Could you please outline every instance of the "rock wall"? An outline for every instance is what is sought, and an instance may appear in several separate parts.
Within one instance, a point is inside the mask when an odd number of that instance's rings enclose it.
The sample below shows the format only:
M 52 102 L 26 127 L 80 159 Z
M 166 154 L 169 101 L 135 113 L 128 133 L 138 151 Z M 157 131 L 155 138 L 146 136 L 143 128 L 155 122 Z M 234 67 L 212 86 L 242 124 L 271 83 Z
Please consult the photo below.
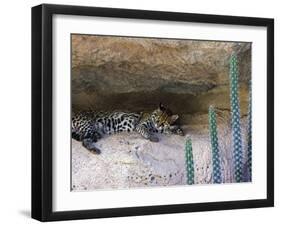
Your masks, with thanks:
M 208 106 L 212 104 L 222 109 L 229 109 L 229 79 L 228 75 L 230 55 L 234 52 L 238 54 L 240 66 L 240 96 L 242 113 L 246 113 L 248 90 L 248 85 L 251 75 L 251 43 L 218 42 L 204 41 L 134 38 L 79 35 L 72 35 L 72 101 L 74 110 L 91 108 L 101 110 L 125 109 L 138 111 L 143 110 L 152 110 L 160 101 L 166 104 L 175 112 L 182 114 L 187 114 L 199 112 L 207 112 Z

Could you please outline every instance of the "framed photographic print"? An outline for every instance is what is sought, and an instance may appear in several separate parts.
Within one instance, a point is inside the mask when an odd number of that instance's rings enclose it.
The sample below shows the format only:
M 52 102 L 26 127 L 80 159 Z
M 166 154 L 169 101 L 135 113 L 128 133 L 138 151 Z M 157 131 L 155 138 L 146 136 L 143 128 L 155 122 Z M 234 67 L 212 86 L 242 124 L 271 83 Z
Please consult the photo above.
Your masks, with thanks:
M 32 8 L 32 217 L 41 221 L 47 221 L 173 213 L 273 206 L 274 202 L 274 25 L 273 19 L 152 11 L 43 4 Z

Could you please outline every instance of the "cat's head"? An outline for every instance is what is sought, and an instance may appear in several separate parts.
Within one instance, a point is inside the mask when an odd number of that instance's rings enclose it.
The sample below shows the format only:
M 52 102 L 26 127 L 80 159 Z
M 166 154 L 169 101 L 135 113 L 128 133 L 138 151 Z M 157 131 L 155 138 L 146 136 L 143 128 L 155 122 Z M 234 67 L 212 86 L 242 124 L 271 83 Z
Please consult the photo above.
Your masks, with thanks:
M 166 107 L 161 103 L 160 103 L 158 108 L 157 109 L 153 111 L 152 116 L 152 120 L 154 124 L 155 127 L 158 128 L 168 127 L 174 124 L 176 120 L 177 120 L 179 116 L 177 115 L 173 115 L 170 109 Z

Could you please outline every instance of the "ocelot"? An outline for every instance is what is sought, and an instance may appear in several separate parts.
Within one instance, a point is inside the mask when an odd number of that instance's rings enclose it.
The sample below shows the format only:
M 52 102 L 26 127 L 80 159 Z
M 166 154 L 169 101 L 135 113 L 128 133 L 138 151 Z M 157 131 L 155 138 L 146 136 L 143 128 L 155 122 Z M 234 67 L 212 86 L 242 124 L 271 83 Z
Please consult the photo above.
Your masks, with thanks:
M 80 112 L 76 114 L 72 117 L 72 138 L 82 142 L 82 145 L 90 151 L 94 153 L 99 154 L 100 150 L 96 148 L 94 143 L 101 139 L 102 134 L 112 134 L 120 132 L 131 132 L 135 131 L 142 135 L 144 138 L 149 140 L 153 142 L 157 142 L 160 140 L 155 135 L 155 133 L 171 134 L 184 135 L 183 131 L 179 125 L 174 125 L 179 116 L 172 114 L 171 110 L 165 107 L 160 103 L 158 108 L 150 113 L 131 113 L 118 111 L 108 112 L 102 112 L 88 111 Z

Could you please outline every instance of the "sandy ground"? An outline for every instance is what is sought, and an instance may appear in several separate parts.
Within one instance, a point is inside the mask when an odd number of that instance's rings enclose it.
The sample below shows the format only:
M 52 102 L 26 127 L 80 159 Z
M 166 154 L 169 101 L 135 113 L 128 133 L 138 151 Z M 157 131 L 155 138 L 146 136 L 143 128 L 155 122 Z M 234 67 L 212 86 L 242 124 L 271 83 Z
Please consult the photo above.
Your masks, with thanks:
M 180 185 L 186 184 L 185 156 L 184 149 L 186 138 L 191 136 L 193 147 L 195 178 L 195 184 L 207 184 L 212 183 L 212 165 L 210 143 L 207 124 L 183 126 L 186 135 L 184 137 L 175 135 L 168 136 L 164 135 L 157 135 L 161 139 L 157 144 L 146 140 L 136 133 L 122 133 L 104 137 L 95 144 L 102 152 L 99 156 L 91 153 L 82 146 L 81 142 L 72 140 L 72 189 L 75 191 L 101 189 L 111 189 L 116 188 L 123 189 L 136 187 L 157 186 Z M 229 183 L 234 182 L 233 173 L 233 166 L 231 146 L 231 132 L 228 121 L 220 120 L 219 130 L 219 143 L 221 154 L 221 158 L 222 178 L 224 183 Z M 242 130 L 245 142 L 245 125 Z M 206 119 L 206 115 L 202 117 Z

